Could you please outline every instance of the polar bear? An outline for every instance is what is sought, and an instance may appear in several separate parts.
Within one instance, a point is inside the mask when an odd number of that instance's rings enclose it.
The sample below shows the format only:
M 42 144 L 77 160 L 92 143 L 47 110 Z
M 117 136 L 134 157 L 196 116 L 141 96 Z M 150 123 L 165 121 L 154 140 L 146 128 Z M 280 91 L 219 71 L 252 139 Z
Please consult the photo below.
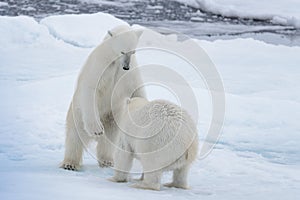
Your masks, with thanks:
M 115 169 L 115 174 L 110 180 L 114 182 L 127 182 L 130 169 L 134 158 L 140 160 L 143 170 L 142 180 L 131 186 L 144 189 L 160 190 L 162 172 L 167 171 L 173 171 L 173 182 L 164 185 L 168 187 L 174 187 L 188 189 L 187 176 L 191 163 L 196 159 L 198 150 L 198 136 L 196 127 L 192 119 L 187 112 L 180 107 L 174 104 L 164 100 L 159 100 L 149 101 L 141 97 L 136 97 L 128 100 L 117 120 L 119 123 L 120 131 L 118 135 L 116 152 L 114 153 Z
M 142 30 L 135 30 L 131 27 L 127 25 L 121 25 L 109 31 L 102 42 L 89 56 L 81 71 L 78 79 L 77 86 L 70 105 L 67 116 L 66 123 L 65 155 L 61 167 L 68 170 L 78 170 L 82 161 L 83 151 L 92 139 L 98 141 L 97 148 L 97 156 L 100 167 L 108 167 L 113 165 L 113 145 L 110 144 L 115 140 L 117 126 L 113 118 L 111 110 L 111 95 L 115 84 L 122 75 L 131 68 L 135 68 L 137 66 L 134 54 Z M 131 97 L 146 97 L 143 88 L 136 89 L 141 86 L 142 81 L 139 73 L 135 73 L 135 77 L 131 77 L 131 81 L 124 85 L 119 95 L 121 99 Z

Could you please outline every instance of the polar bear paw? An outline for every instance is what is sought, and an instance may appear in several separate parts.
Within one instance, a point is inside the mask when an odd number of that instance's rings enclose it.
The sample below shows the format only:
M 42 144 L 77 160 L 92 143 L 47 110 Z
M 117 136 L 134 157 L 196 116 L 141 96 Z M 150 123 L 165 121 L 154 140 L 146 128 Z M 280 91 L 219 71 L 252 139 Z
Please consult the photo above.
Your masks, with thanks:
M 166 187 L 172 187 L 184 189 L 189 189 L 189 187 L 185 184 L 183 184 L 171 182 L 172 183 L 167 183 L 163 185 Z
M 104 133 L 104 128 L 102 124 L 97 122 L 98 121 L 90 122 L 92 121 L 87 121 L 89 122 L 85 123 L 84 129 L 88 132 L 89 135 L 96 137 L 102 136 Z
M 61 168 L 65 169 L 66 170 L 77 171 L 81 168 L 80 167 L 79 165 L 68 162 L 64 162 L 60 167 Z
M 94 136 L 98 137 L 104 134 L 102 133 L 104 132 L 94 132 Z
M 148 184 L 142 181 L 140 182 L 138 182 L 131 185 L 130 187 L 141 189 L 154 190 L 155 190 L 159 191 L 160 189 L 160 184 Z
M 107 180 L 113 182 L 120 183 L 124 183 L 129 181 L 125 178 L 124 178 L 110 177 L 112 178 L 108 178 Z
M 102 168 L 113 167 L 114 165 L 113 161 L 107 160 L 102 160 L 98 161 L 100 167 Z

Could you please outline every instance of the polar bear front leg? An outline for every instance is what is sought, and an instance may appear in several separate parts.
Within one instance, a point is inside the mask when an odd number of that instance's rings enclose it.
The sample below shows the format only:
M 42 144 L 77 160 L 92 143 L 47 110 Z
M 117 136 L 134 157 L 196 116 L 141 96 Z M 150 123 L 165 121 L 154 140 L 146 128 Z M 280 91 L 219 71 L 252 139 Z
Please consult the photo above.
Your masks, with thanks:
M 92 137 L 96 137 L 100 136 L 104 134 L 104 127 L 100 120 L 100 117 L 98 109 L 95 101 L 96 95 L 95 90 L 96 92 L 96 89 L 87 85 L 85 86 L 81 86 L 80 90 L 79 88 L 78 90 L 78 94 L 76 102 L 79 102 L 79 107 L 81 111 L 82 115 L 83 127 L 86 132 Z
M 101 122 L 100 121 L 99 116 L 96 115 L 92 109 L 91 111 L 89 111 L 93 113 L 87 114 L 83 114 L 83 118 L 84 128 L 87 133 L 92 137 L 98 137 L 103 135 L 104 133 L 104 128 Z
M 129 173 L 132 167 L 133 161 L 133 157 L 132 153 L 127 150 L 125 152 L 123 149 L 119 148 L 117 148 L 115 152 L 114 159 L 115 167 L 114 165 L 115 171 L 114 176 L 108 180 L 115 182 L 127 182 L 129 177 Z

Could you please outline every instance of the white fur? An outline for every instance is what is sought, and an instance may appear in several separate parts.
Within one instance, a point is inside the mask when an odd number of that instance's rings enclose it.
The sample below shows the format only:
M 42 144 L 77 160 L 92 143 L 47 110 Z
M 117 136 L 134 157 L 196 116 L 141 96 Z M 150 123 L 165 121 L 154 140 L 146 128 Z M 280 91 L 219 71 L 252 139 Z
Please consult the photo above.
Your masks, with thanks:
M 125 60 L 120 52 L 129 52 L 135 49 L 141 32 L 133 32 L 131 26 L 122 25 L 110 31 L 111 35 L 107 34 L 102 43 L 91 53 L 82 69 L 78 79 L 77 87 L 67 114 L 66 127 L 65 156 L 61 167 L 67 169 L 74 170 L 78 170 L 81 164 L 83 151 L 86 146 L 93 139 L 98 140 L 97 151 L 97 155 L 100 167 L 113 166 L 113 149 L 110 141 L 115 141 L 117 125 L 113 119 L 111 108 L 111 97 L 114 86 L 120 77 L 126 72 L 123 68 Z M 135 73 L 135 77 L 131 77 L 131 81 L 123 86 L 123 90 L 118 94 L 122 99 L 137 96 L 143 97 L 145 95 L 142 89 L 137 90 L 132 95 L 132 89 L 135 89 L 142 84 L 139 73 Z M 131 68 L 136 66 L 135 58 L 132 54 L 130 64 Z
M 115 153 L 114 159 L 115 163 L 115 175 L 111 180 L 117 182 L 126 182 L 128 179 L 128 173 L 132 165 L 133 158 L 137 158 L 143 166 L 144 176 L 142 181 L 132 186 L 138 188 L 160 190 L 162 172 L 172 170 L 173 172 L 173 182 L 165 186 L 171 187 L 188 188 L 187 181 L 187 177 L 190 165 L 196 159 L 198 148 L 198 140 L 196 127 L 190 116 L 178 106 L 167 101 L 161 100 L 157 100 L 149 102 L 146 99 L 137 97 L 130 100 L 123 108 L 120 118 L 120 128 L 122 129 L 118 136 L 118 148 Z

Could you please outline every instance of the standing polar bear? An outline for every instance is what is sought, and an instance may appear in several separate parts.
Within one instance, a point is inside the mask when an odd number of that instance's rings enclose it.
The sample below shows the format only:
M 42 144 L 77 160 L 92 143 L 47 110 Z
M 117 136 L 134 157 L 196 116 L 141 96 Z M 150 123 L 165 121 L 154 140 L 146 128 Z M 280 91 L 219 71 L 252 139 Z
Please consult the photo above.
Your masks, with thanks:
M 157 100 L 149 102 L 144 98 L 136 97 L 127 100 L 121 112 L 115 113 L 117 122 L 120 127 L 117 142 L 118 147 L 115 152 L 114 158 L 115 166 L 115 174 L 110 180 L 116 182 L 128 182 L 128 176 L 134 158 L 140 160 L 143 170 L 142 180 L 134 184 L 133 187 L 145 189 L 159 190 L 161 185 L 161 176 L 164 171 L 173 171 L 173 182 L 164 185 L 170 187 L 174 187 L 188 189 L 187 176 L 191 163 L 196 159 L 198 151 L 198 136 L 196 126 L 188 113 L 178 106 L 167 101 L 163 100 Z
M 88 145 L 91 140 L 95 140 L 98 142 L 97 147 L 97 156 L 100 167 L 106 167 L 113 166 L 113 147 L 112 142 L 116 140 L 117 126 L 113 118 L 112 113 L 111 97 L 115 84 L 122 75 L 130 68 L 136 68 L 136 62 L 134 54 L 134 50 L 137 46 L 138 40 L 142 32 L 141 30 L 135 30 L 131 27 L 127 25 L 121 25 L 108 32 L 103 41 L 89 56 L 79 76 L 76 89 L 68 111 L 66 122 L 65 155 L 61 167 L 70 170 L 78 170 L 82 161 L 83 150 Z M 137 72 L 123 88 L 118 95 L 123 98 L 138 97 L 146 97 L 142 88 L 135 90 L 142 85 L 140 74 Z M 117 107 L 120 102 L 113 106 Z

